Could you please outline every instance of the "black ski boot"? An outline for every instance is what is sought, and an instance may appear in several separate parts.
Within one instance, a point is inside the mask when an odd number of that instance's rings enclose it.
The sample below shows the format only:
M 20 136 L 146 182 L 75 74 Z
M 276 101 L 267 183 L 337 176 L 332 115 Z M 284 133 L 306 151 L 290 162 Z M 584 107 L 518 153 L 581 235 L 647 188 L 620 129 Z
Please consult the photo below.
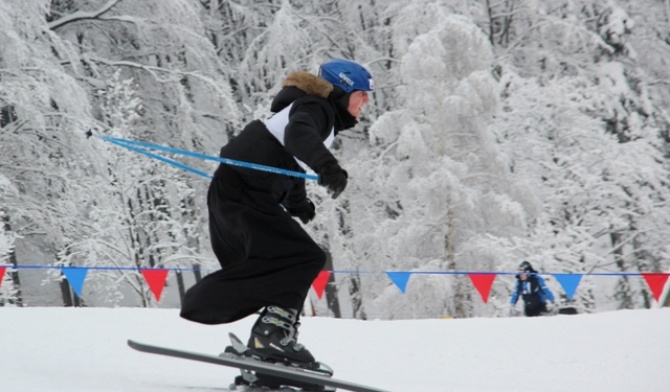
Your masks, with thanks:
M 252 329 L 249 341 L 247 345 L 249 348 L 245 354 L 265 361 L 280 362 L 306 368 L 310 368 L 317 364 L 312 354 L 302 345 L 297 342 L 297 328 L 299 324 L 297 321 L 297 311 L 292 309 L 284 309 L 277 306 L 268 306 L 261 314 Z

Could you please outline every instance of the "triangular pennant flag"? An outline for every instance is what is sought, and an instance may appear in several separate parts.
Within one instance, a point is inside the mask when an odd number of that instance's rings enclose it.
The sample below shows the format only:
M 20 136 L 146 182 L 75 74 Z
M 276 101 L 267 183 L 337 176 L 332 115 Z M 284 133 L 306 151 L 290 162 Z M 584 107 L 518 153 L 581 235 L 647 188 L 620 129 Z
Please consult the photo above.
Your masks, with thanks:
M 667 281 L 670 274 L 666 273 L 648 273 L 642 272 L 641 274 L 644 278 L 652 293 L 656 301 L 659 302 L 661 296 L 665 285 Z
M 75 292 L 77 296 L 81 298 L 81 296 L 83 285 L 88 269 L 89 268 L 69 267 L 63 267 L 62 272 L 65 276 L 69 284 Z
M 583 275 L 581 274 L 555 273 L 557 274 L 552 274 L 561 285 L 569 300 L 573 300 L 574 294 L 580 282 Z
M 484 303 L 487 303 L 492 285 L 495 279 L 496 274 L 481 273 L 472 273 L 467 275 L 479 293 Z
M 393 283 L 400 289 L 403 294 L 405 293 L 407 284 L 411 274 L 410 272 L 386 272 L 386 273 Z
M 322 270 L 315 279 L 312 284 L 313 287 L 317 295 L 318 299 L 321 299 L 328 282 L 331 275 L 332 271 L 326 270 Z
M 4 276 L 6 269 L 6 267 L 0 267 L 0 286 L 1 288 Z
M 145 279 L 157 302 L 159 302 L 163 290 L 165 286 L 165 284 L 169 270 L 167 269 L 141 269 L 141 272 Z

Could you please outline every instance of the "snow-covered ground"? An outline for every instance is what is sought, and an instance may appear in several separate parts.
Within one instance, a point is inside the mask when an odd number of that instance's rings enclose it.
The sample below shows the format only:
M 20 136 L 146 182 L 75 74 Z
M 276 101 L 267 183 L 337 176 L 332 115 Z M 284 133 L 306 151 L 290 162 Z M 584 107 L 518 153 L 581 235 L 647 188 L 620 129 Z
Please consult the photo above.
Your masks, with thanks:
M 318 358 L 335 369 L 335 377 L 394 391 L 478 391 L 569 391 L 608 392 L 627 391 L 670 392 L 670 308 L 611 312 L 587 315 L 534 318 L 488 318 L 453 320 L 364 321 L 303 317 L 300 339 Z M 0 390 L 9 392 L 48 391 L 84 392 L 225 391 L 236 374 L 235 370 L 214 365 L 141 353 L 126 347 L 126 340 L 130 338 L 143 342 L 215 354 L 219 353 L 227 343 L 227 332 L 231 331 L 246 339 L 253 320 L 249 318 L 230 325 L 204 326 L 179 319 L 177 309 L 99 308 L 5 308 L 0 308 Z

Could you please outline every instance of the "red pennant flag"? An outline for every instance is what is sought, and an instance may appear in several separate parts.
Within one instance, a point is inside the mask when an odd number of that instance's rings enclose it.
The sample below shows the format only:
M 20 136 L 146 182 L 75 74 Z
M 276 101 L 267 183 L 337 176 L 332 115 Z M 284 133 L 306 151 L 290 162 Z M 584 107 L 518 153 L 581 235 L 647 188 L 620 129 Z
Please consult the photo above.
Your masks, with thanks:
M 329 279 L 332 272 L 327 270 L 322 270 L 315 279 L 312 284 L 313 287 L 316 292 L 318 298 L 321 299 Z
M 667 281 L 670 274 L 666 273 L 648 273 L 642 272 L 641 274 L 645 280 L 651 291 L 656 301 L 659 302 L 661 296 L 665 285 Z
M 6 267 L 0 267 L 0 286 L 1 288 L 4 276 L 6 269 Z
M 492 285 L 497 274 L 474 273 L 472 274 L 468 274 L 468 276 L 475 287 L 479 293 L 484 303 L 487 303 Z
M 141 269 L 141 272 L 145 279 L 156 300 L 159 301 L 163 290 L 165 286 L 165 284 L 169 270 L 165 269 Z

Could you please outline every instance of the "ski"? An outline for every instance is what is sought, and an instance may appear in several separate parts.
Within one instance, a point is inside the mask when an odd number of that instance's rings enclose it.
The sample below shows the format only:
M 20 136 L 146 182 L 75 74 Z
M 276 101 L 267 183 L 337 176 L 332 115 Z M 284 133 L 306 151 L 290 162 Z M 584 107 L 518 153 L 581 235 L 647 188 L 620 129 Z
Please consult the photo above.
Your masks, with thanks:
M 228 353 L 224 353 L 218 356 L 187 351 L 141 343 L 132 340 L 128 340 L 128 345 L 135 350 L 148 353 L 173 357 L 191 360 L 235 368 L 266 375 L 292 380 L 297 382 L 318 385 L 324 387 L 332 387 L 354 392 L 389 392 L 384 390 L 355 383 L 337 379 L 315 373 L 308 370 L 302 370 L 298 368 L 291 368 L 284 365 L 263 362 L 252 358 L 242 357 Z

